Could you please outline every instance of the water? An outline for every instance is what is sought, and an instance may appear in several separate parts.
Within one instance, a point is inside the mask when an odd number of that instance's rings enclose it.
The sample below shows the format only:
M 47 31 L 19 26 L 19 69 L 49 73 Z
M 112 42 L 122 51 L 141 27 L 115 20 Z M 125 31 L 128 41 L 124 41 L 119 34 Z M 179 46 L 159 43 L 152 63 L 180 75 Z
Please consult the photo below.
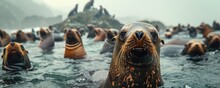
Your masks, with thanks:
M 34 71 L 22 71 L 15 73 L 7 73 L 6 71 L 0 70 L 0 87 L 11 88 L 97 88 L 100 84 L 101 81 L 107 77 L 107 74 L 111 60 L 111 58 L 99 54 L 100 49 L 104 42 L 95 42 L 91 39 L 87 39 L 85 35 L 82 37 L 85 49 L 87 53 L 87 59 L 76 60 L 68 59 L 63 58 L 64 52 L 64 42 L 56 42 L 55 47 L 52 53 L 42 53 L 38 47 L 39 41 L 33 42 L 24 43 L 25 48 L 29 51 L 29 57 L 33 66 L 34 66 Z M 179 56 L 169 57 L 161 54 L 161 63 L 162 77 L 165 83 L 163 87 L 168 88 L 183 88 L 187 87 L 198 88 L 215 88 L 220 87 L 220 51 L 215 51 L 213 52 L 209 52 L 206 54 L 208 58 L 207 60 L 203 60 L 198 62 L 195 62 L 188 60 L 187 61 L 185 56 Z M 189 38 L 185 34 L 181 34 L 181 36 L 175 36 L 173 37 Z M 165 43 L 171 40 L 169 39 L 165 39 Z M 2 60 L 0 60 L 0 65 L 2 64 Z M 199 35 L 200 40 L 202 35 Z

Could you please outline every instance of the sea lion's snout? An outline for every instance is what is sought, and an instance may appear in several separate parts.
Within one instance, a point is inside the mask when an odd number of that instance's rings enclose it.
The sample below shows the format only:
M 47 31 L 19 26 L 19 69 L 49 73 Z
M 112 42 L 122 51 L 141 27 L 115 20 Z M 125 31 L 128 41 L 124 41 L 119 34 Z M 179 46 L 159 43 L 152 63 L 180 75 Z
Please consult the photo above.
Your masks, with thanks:
M 141 31 L 136 31 L 135 34 L 138 40 L 141 40 L 143 37 L 144 33 Z

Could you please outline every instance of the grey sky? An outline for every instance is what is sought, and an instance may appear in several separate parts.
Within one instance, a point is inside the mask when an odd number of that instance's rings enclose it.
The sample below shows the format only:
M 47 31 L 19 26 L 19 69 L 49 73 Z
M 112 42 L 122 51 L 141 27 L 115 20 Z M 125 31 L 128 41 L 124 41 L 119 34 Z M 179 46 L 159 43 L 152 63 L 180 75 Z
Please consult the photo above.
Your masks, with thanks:
M 115 14 L 117 18 L 130 17 L 136 18 L 139 19 L 148 19 L 159 20 L 163 22 L 167 25 L 178 25 L 176 24 L 181 23 L 185 24 L 189 23 L 196 26 L 200 24 L 201 22 L 212 23 L 214 19 L 215 20 L 220 21 L 220 10 L 219 12 L 220 4 L 220 0 L 95 0 L 94 6 L 98 8 L 100 4 L 101 5 L 106 8 L 110 13 L 111 14 Z M 75 5 L 77 2 L 79 5 L 79 11 L 82 11 L 83 6 L 84 7 L 85 3 L 89 1 L 90 0 L 34 0 L 37 2 L 45 4 L 54 9 L 55 14 L 62 14 L 66 16 L 68 13 Z

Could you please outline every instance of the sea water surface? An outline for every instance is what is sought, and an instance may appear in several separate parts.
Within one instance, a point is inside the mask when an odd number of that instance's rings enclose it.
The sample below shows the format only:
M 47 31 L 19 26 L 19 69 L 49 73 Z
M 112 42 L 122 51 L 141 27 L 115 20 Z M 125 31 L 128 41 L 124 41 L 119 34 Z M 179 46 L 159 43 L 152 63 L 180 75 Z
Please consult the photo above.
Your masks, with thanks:
M 65 42 L 56 42 L 54 48 L 52 52 L 43 53 L 40 48 L 38 48 L 39 41 L 23 43 L 24 47 L 29 51 L 29 57 L 31 62 L 34 67 L 33 71 L 6 72 L 7 71 L 0 70 L 0 87 L 9 88 L 95 88 L 99 87 L 100 83 L 107 77 L 109 66 L 111 62 L 111 58 L 107 57 L 107 55 L 100 55 L 99 52 L 104 42 L 93 42 L 93 39 L 88 39 L 85 34 L 82 38 L 87 55 L 86 59 L 75 60 L 71 59 L 63 58 L 64 54 L 64 48 Z M 212 52 L 206 52 L 207 58 L 198 62 L 194 62 L 189 60 L 184 56 L 179 55 L 171 57 L 161 54 L 160 63 L 161 61 L 161 71 L 162 77 L 164 81 L 164 85 L 161 87 L 168 88 L 216 88 L 220 87 L 220 51 L 214 51 Z M 186 34 L 182 33 L 173 37 L 175 38 L 179 38 L 190 39 Z M 171 40 L 165 38 L 161 35 L 162 38 L 167 42 Z M 0 60 L 0 66 L 2 66 L 2 60 Z M 202 39 L 200 34 L 197 38 Z M 0 55 L 2 55 L 2 51 L 0 51 Z

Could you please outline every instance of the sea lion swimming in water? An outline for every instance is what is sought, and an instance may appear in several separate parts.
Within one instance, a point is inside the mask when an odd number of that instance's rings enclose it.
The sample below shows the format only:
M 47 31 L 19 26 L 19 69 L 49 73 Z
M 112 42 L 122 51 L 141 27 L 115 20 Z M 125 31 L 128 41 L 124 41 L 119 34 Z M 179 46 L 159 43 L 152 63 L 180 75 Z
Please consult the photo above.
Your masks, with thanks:
M 39 47 L 44 51 L 51 51 L 53 48 L 55 44 L 54 43 L 54 39 L 50 30 L 49 29 L 45 29 L 41 28 L 39 31 L 40 38 L 40 42 Z
M 100 88 L 129 88 L 127 87 L 136 88 L 148 88 L 150 87 L 155 88 L 164 84 L 160 73 L 160 42 L 164 43 L 165 42 L 159 38 L 158 32 L 155 27 L 149 24 L 145 23 L 134 23 L 126 25 L 125 25 L 120 31 L 118 35 L 115 37 L 116 41 L 115 47 L 114 48 L 113 55 L 107 79 L 101 84 Z
M 112 53 L 114 48 L 115 42 L 115 41 L 114 37 L 117 36 L 118 32 L 118 30 L 116 29 L 111 29 L 107 30 L 107 33 L 105 41 L 100 52 L 100 54 L 105 54 L 103 53 L 111 52 Z
M 95 30 L 93 29 L 95 29 L 94 25 L 90 24 L 87 25 L 88 33 L 87 38 L 94 38 L 95 36 Z
M 26 35 L 22 30 L 18 30 L 16 33 L 16 42 L 22 43 L 27 41 Z
M 10 36 L 4 31 L 0 29 L 0 47 L 3 47 L 10 43 Z
M 207 46 L 208 50 L 211 51 L 216 50 L 220 50 L 220 32 L 212 32 L 210 33 L 209 33 L 205 39 L 205 41 L 204 41 Z
M 28 52 L 23 46 L 22 44 L 14 42 L 9 43 L 3 50 L 3 52 L 2 59 L 3 57 L 2 69 L 4 70 L 11 71 L 26 70 L 31 70 L 32 67 L 30 61 L 29 62 Z
M 83 43 L 82 41 L 80 32 L 79 32 L 75 29 L 70 29 L 66 31 L 64 38 L 66 41 L 65 49 L 64 58 L 78 59 L 85 58 L 86 54 L 86 52 L 84 48 Z
M 206 45 L 204 44 L 205 43 L 199 40 L 191 40 L 187 43 L 186 43 L 184 48 L 181 54 L 183 55 L 196 56 L 200 56 L 205 54 L 206 52 Z
M 168 28 L 165 33 L 165 37 L 168 38 L 172 38 L 172 33 Z
M 209 33 L 213 32 L 213 30 L 210 25 L 203 23 L 198 27 L 197 26 L 198 31 L 199 29 L 203 35 L 204 38 L 206 38 Z
M 104 41 L 106 37 L 106 33 L 105 30 L 104 30 L 101 28 L 96 28 L 94 29 L 95 33 L 95 37 L 94 40 L 95 42 L 100 41 Z

